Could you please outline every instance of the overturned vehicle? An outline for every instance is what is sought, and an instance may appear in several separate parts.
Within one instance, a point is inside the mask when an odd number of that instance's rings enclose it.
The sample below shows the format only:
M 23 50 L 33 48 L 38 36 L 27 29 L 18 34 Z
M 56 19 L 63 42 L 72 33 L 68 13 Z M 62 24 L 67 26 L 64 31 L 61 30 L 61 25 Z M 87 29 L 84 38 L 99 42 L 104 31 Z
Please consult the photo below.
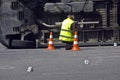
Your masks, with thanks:
M 66 17 L 71 12 L 75 14 L 75 20 L 77 23 L 79 28 L 78 32 L 79 44 L 81 46 L 86 46 L 105 45 L 113 45 L 113 43 L 118 43 L 119 45 L 120 39 L 120 21 L 118 17 L 120 17 L 120 12 L 119 7 L 120 9 L 120 4 L 119 0 L 0 0 L 0 42 L 5 46 L 8 48 L 36 48 L 43 47 L 47 45 L 49 36 L 49 32 L 52 31 L 53 33 L 54 40 L 54 44 L 57 46 L 61 45 L 61 42 L 58 40 L 61 23 Z

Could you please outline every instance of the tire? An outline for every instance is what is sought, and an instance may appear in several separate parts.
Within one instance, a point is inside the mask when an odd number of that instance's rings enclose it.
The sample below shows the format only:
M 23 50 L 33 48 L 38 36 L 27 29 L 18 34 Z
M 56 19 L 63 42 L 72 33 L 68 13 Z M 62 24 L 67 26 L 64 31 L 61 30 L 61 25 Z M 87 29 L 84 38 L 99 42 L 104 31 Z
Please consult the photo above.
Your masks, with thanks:
M 26 41 L 18 40 L 12 40 L 11 44 L 11 48 L 35 48 L 35 42 L 31 41 L 27 41 L 26 39 Z

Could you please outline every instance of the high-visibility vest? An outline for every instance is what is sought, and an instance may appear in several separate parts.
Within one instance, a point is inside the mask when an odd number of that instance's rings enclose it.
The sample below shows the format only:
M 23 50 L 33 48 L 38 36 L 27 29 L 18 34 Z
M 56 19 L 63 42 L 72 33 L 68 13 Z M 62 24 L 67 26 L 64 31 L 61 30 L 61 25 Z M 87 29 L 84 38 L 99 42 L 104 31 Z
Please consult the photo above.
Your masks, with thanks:
M 59 40 L 64 41 L 73 42 L 74 37 L 73 33 L 71 29 L 71 26 L 74 22 L 72 19 L 68 18 L 66 19 L 62 22 L 62 25 L 60 33 Z

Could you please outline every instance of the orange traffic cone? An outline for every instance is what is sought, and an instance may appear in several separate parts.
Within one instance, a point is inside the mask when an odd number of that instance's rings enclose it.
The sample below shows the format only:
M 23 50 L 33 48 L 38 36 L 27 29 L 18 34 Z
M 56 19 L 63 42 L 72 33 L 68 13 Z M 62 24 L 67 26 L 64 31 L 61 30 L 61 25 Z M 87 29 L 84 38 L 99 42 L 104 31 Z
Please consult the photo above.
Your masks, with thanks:
M 55 48 L 53 44 L 53 33 L 51 31 L 50 34 L 48 45 L 48 48 L 46 49 L 51 50 L 55 50 Z
M 80 48 L 78 44 L 78 35 L 77 31 L 75 31 L 74 38 L 74 40 L 72 50 L 76 51 L 80 50 Z

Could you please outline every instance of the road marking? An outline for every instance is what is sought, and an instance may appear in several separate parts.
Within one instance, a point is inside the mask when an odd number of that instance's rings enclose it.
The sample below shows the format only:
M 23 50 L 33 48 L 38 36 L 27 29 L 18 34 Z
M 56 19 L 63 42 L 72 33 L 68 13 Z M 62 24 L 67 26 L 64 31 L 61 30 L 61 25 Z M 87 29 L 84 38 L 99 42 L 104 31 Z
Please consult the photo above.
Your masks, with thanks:
M 105 58 L 120 58 L 120 56 L 105 56 L 107 57 L 102 57 Z
M 10 70 L 8 69 L 15 69 L 15 67 L 13 66 L 0 66 L 0 69 L 4 70 L 6 69 Z

